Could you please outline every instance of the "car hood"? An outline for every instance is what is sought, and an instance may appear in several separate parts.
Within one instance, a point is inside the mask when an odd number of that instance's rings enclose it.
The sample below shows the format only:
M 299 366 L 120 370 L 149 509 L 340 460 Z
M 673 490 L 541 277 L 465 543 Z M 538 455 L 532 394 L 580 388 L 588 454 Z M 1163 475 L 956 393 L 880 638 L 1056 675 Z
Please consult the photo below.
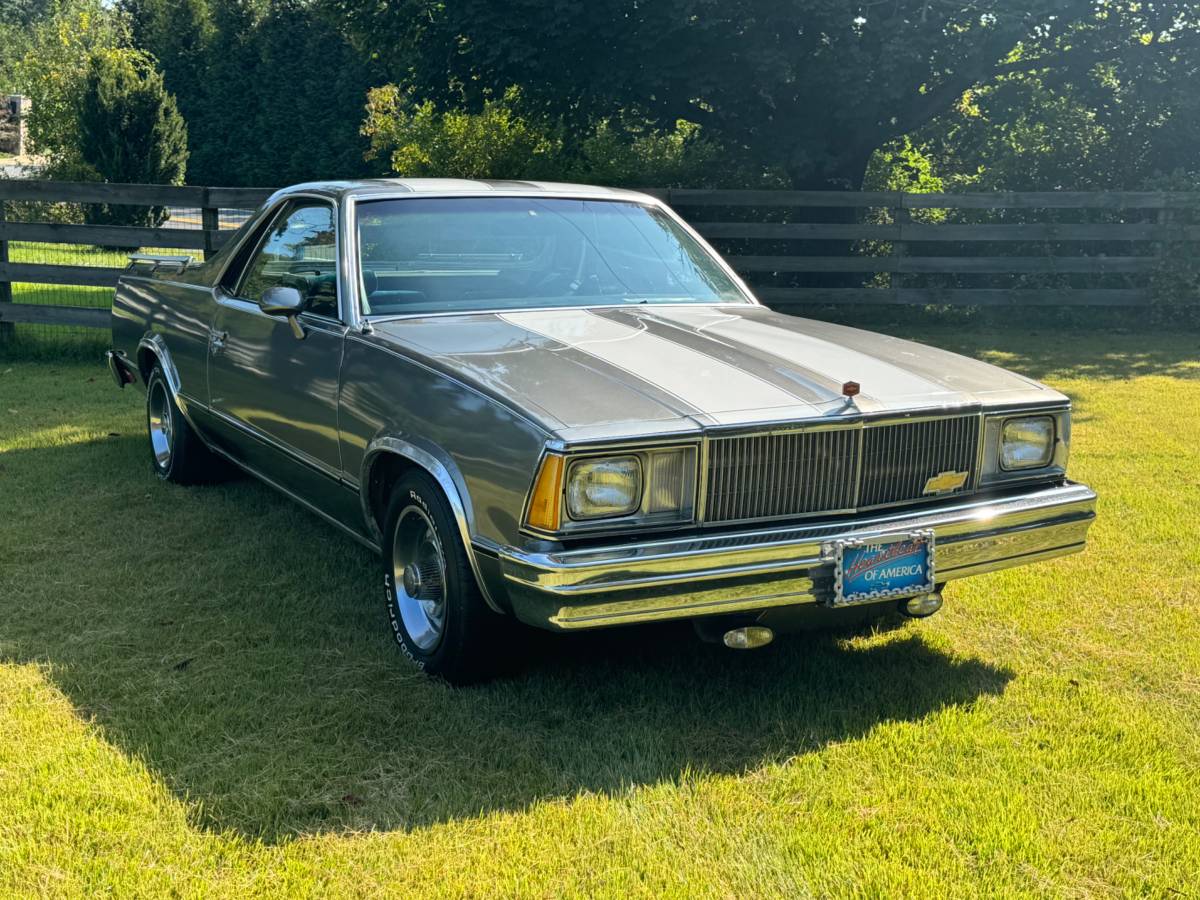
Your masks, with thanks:
M 780 314 L 761 306 L 643 305 L 637 307 L 533 310 L 408 318 L 374 323 L 375 338 L 517 409 L 567 440 L 601 439 L 773 422 L 836 418 L 859 415 L 1064 402 L 1063 395 L 1020 375 L 943 350 L 871 332 Z M 850 402 L 843 394 L 844 383 L 858 382 L 862 392 Z

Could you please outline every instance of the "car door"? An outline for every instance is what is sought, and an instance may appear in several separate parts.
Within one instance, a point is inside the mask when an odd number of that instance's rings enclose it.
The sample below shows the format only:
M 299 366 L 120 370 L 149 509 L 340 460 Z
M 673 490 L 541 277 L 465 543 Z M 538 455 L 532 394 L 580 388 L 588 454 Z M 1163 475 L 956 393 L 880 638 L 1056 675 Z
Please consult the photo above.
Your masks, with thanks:
M 282 205 L 251 249 L 235 262 L 217 290 L 217 311 L 211 331 L 208 370 L 209 400 L 222 446 L 240 462 L 324 512 L 342 519 L 348 491 L 342 486 L 338 423 L 339 374 L 346 328 L 339 287 L 336 209 L 331 202 L 316 198 L 294 198 Z M 296 287 L 307 300 L 306 309 L 294 319 L 298 329 L 285 317 L 266 314 L 259 305 L 266 289 L 277 286 Z

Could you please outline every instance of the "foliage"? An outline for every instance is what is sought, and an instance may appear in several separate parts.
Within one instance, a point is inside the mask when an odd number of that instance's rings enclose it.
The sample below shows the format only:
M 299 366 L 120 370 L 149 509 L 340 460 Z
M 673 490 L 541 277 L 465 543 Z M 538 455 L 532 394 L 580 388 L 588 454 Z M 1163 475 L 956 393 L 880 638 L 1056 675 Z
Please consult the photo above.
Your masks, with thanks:
M 1160 246 L 1161 263 L 1150 282 L 1153 301 L 1149 319 L 1171 328 L 1200 326 L 1200 240 L 1176 240 L 1164 241 Z M 1180 171 L 1152 179 L 1145 184 L 1147 190 L 1186 193 L 1200 198 L 1200 171 Z M 1165 224 L 1180 228 L 1200 229 L 1200 202 L 1192 202 L 1167 211 Z
M 659 129 L 627 117 L 604 118 L 578 130 L 529 107 L 520 88 L 510 85 L 499 98 L 487 98 L 476 114 L 460 108 L 443 109 L 432 100 L 414 101 L 412 91 L 386 84 L 369 92 L 363 133 L 370 141 L 369 159 L 384 158 L 392 173 L 407 176 L 437 176 L 512 179 L 529 178 L 630 186 L 706 186 L 716 182 L 735 186 L 749 178 L 727 159 L 721 148 L 701 135 L 698 124 L 680 120 L 669 129 Z
M 187 163 L 187 128 L 172 96 L 165 91 L 162 74 L 155 70 L 147 57 L 139 52 L 115 50 L 94 55 L 90 61 L 79 104 L 78 135 L 81 167 L 92 180 L 132 183 L 183 184 Z M 167 209 L 101 205 L 88 207 L 88 221 L 129 225 L 157 225 L 166 219 Z
M 553 178 L 562 163 L 562 133 L 542 121 L 524 118 L 518 108 L 521 99 L 519 90 L 511 87 L 500 100 L 487 99 L 479 113 L 473 114 L 458 109 L 441 111 L 433 101 L 413 102 L 411 95 L 392 84 L 369 91 L 363 134 L 370 138 L 370 157 L 386 156 L 393 172 L 408 176 L 440 176 L 471 178 Z
M 321 178 L 353 177 L 367 172 L 363 157 L 366 146 L 358 134 L 367 88 L 382 81 L 374 75 L 369 53 L 359 53 L 340 32 L 336 24 L 306 0 L 181 0 L 123 0 L 122 9 L 129 15 L 134 40 L 160 60 L 168 88 L 176 97 L 193 136 L 189 172 L 192 183 L 270 186 Z
M 114 11 L 102 0 L 49 0 L 45 4 L 28 3 L 29 23 L 19 26 L 21 55 L 9 64 L 7 92 L 22 93 L 30 97 L 33 107 L 27 123 L 30 151 L 50 160 L 52 176 L 57 171 L 77 169 L 81 162 L 77 135 L 78 105 L 90 59 L 96 54 L 128 46 L 128 34 L 123 17 Z M 0 76 L 4 75 L 4 61 L 0 56 Z
M 556 3 L 550 13 L 542 0 L 461 0 L 452 4 L 421 0 L 383 4 L 346 0 L 321 0 L 346 18 L 362 45 L 372 47 L 413 82 L 452 101 L 461 92 L 470 108 L 478 108 L 488 90 L 520 83 L 530 105 L 576 125 L 625 112 L 643 116 L 663 128 L 682 118 L 702 125 L 706 134 L 757 168 L 785 171 L 794 187 L 860 187 L 869 158 L 881 146 L 920 129 L 952 110 L 966 91 L 1022 73 L 1037 72 L 1047 84 L 1069 84 L 1090 78 L 1099 65 L 1124 66 L 1126 76 L 1156 68 L 1182 75 L 1179 49 L 1194 45 L 1198 3 L 1119 4 L 1102 0 L 995 0 L 969 4 L 903 0 L 879 5 L 844 1 L 682 0 L 632 5 L 624 0 Z M 379 33 L 393 38 L 386 47 L 371 39 Z

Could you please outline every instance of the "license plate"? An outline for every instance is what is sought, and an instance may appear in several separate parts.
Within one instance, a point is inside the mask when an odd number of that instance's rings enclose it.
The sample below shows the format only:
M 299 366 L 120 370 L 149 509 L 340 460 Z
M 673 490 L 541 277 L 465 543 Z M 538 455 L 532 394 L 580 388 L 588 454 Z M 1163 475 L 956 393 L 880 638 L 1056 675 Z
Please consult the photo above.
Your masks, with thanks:
M 934 591 L 934 539 L 932 531 L 918 531 L 861 540 L 835 541 L 835 578 L 834 605 L 850 605 L 918 595 Z

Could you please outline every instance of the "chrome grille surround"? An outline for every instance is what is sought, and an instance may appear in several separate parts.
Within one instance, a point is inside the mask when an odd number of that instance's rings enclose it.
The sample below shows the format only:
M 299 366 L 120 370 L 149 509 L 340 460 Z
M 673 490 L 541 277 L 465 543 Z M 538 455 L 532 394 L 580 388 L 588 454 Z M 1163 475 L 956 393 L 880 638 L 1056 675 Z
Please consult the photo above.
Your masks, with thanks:
M 973 414 L 856 423 L 852 425 L 709 437 L 704 471 L 704 522 L 718 523 L 844 513 L 971 493 L 978 485 L 982 416 Z M 927 480 L 940 473 L 967 472 L 963 487 L 938 495 L 923 494 Z

